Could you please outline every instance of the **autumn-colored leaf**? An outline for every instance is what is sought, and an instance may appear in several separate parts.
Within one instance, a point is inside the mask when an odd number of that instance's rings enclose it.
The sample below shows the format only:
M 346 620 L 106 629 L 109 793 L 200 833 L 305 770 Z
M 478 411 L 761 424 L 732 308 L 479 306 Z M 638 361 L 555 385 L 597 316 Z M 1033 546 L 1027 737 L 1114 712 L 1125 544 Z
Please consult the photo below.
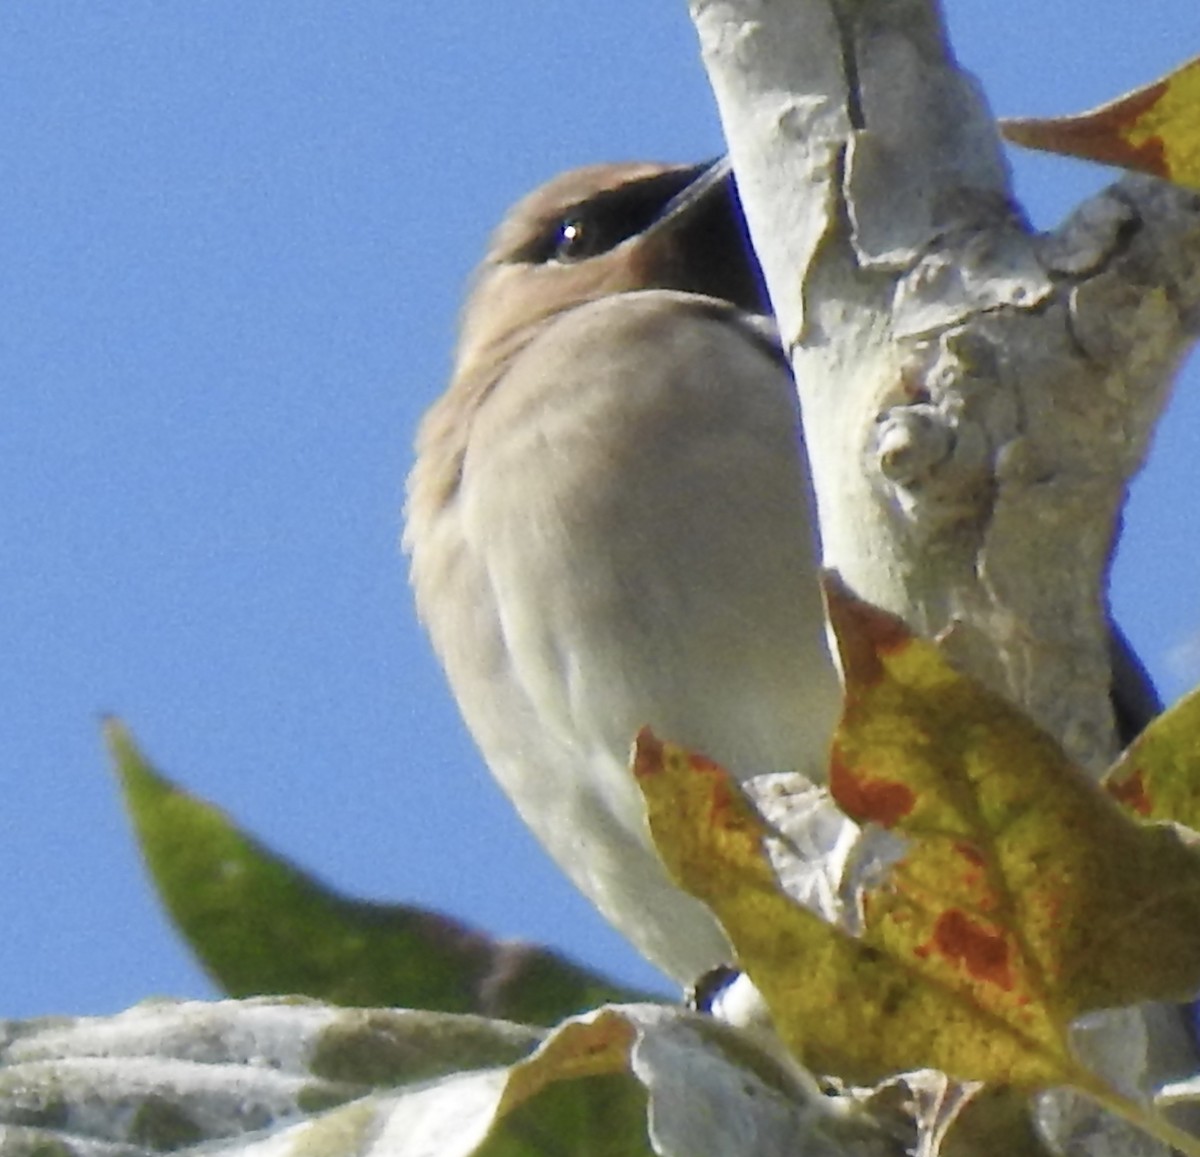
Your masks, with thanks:
M 855 940 L 792 903 L 779 886 L 766 847 L 772 835 L 731 779 L 716 764 L 643 734 L 634 759 L 655 839 L 673 875 L 714 910 L 735 945 L 739 962 L 762 992 L 783 1040 L 811 1067 L 859 1080 L 928 1065 L 957 1077 L 1027 1090 L 1070 1083 L 1163 1137 L 1172 1127 L 1122 1103 L 1074 1059 L 1067 1042 L 1070 1023 L 1086 1010 L 1189 997 L 1200 985 L 1200 860 L 1172 829 L 1131 820 L 1053 741 L 1006 701 L 953 670 L 934 645 L 912 637 L 902 623 L 831 585 L 828 599 L 847 684 L 845 715 L 833 745 L 830 788 L 851 817 L 902 834 L 907 846 L 886 881 L 864 891 L 864 934 Z
M 1008 141 L 1033 149 L 1072 156 L 1152 174 L 1192 188 L 1200 188 L 1200 58 L 1195 59 L 1157 81 L 1091 111 L 1072 116 L 1053 118 L 1010 118 L 1001 121 L 1001 131 Z
M 991 1079 L 1031 1088 L 1058 1083 L 1073 1065 L 1064 1042 L 1040 1009 L 1018 1008 L 1010 1023 L 977 1003 L 961 986 L 941 983 L 928 962 L 930 953 L 902 949 L 895 937 L 879 936 L 873 903 L 867 906 L 868 925 L 862 939 L 851 938 L 794 901 L 782 891 L 763 844 L 771 834 L 726 772 L 711 762 L 643 732 L 636 743 L 635 766 L 656 844 L 674 877 L 715 912 L 735 947 L 738 962 L 765 997 L 777 1030 L 792 1051 L 810 1068 L 865 1084 L 907 1069 L 934 1066 L 962 1079 Z
M 412 906 L 378 904 L 344 897 L 243 833 L 217 808 L 180 790 L 143 759 L 123 725 L 111 720 L 104 730 L 149 874 L 179 931 L 215 982 L 229 995 L 298 994 L 351 1006 L 420 1008 L 450 1012 L 476 1012 L 536 1024 L 554 1024 L 566 1016 L 608 1001 L 654 999 L 618 986 L 556 954 L 530 945 L 496 940 L 441 913 Z
M 1194 691 L 1154 721 L 1123 754 L 1104 779 L 1104 788 L 1120 803 L 1136 815 L 1147 820 L 1179 822 L 1200 833 L 1200 691 Z
M 1006 1018 L 1041 1006 L 1058 1026 L 1091 1009 L 1189 997 L 1200 987 L 1200 860 L 1172 829 L 1133 823 L 1055 743 L 1007 701 L 951 668 L 934 644 L 909 635 L 898 620 L 831 588 L 829 609 L 840 646 L 847 685 L 845 715 L 834 744 L 830 786 L 836 800 L 855 820 L 878 823 L 917 838 L 885 891 L 868 897 L 868 916 L 901 952 L 920 952 L 928 970 Z

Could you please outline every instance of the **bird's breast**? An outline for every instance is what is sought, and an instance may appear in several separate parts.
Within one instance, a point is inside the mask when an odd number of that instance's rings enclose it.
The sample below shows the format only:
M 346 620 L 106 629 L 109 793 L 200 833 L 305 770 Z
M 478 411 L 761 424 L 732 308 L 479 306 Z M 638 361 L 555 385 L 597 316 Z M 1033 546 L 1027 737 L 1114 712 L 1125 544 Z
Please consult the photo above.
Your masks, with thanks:
M 810 764 L 823 753 L 835 691 L 825 649 L 822 613 L 813 577 L 816 547 L 809 514 L 806 471 L 791 378 L 734 311 L 690 295 L 648 292 L 610 297 L 566 313 L 529 345 L 489 395 L 471 430 L 462 481 L 463 532 L 484 565 L 515 674 L 531 691 L 548 723 L 559 726 L 580 746 L 624 754 L 638 727 L 648 723 L 667 737 L 691 744 L 747 773 Z

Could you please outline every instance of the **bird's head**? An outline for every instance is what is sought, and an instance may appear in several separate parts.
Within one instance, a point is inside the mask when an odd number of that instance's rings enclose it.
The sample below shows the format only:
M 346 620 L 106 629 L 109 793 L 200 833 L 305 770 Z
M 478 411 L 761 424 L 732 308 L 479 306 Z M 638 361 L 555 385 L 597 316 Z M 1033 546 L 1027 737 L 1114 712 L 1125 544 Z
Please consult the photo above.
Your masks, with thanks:
M 554 316 L 607 295 L 650 289 L 670 289 L 715 297 L 752 312 L 765 312 L 768 306 L 731 173 L 725 160 L 701 165 L 634 163 L 594 165 L 559 175 L 515 204 L 493 235 L 487 255 L 475 275 L 462 318 L 455 377 L 484 382 L 497 377 L 509 360 Z

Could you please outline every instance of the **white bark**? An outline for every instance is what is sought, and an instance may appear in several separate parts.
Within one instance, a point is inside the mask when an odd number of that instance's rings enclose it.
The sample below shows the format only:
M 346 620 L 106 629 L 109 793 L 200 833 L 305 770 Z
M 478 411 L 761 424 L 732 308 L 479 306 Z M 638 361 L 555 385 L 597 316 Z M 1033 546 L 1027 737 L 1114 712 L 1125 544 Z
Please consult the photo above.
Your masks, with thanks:
M 901 615 L 921 633 L 942 638 L 959 664 L 1018 702 L 1094 771 L 1104 768 L 1114 750 L 1105 619 L 1108 568 L 1127 483 L 1145 456 L 1154 421 L 1166 403 L 1172 374 L 1196 333 L 1200 295 L 1200 213 L 1192 196 L 1153 181 L 1130 178 L 1085 205 L 1052 237 L 1033 236 L 1013 203 L 999 138 L 983 95 L 952 58 L 934 0 L 690 0 L 756 246 L 798 379 L 827 562 L 862 596 Z
M 860 596 L 900 614 L 917 631 L 943 639 L 955 662 L 1022 706 L 1095 773 L 1104 769 L 1114 751 L 1107 622 L 1107 575 L 1128 481 L 1142 463 L 1175 372 L 1200 327 L 1200 198 L 1156 181 L 1129 176 L 1079 208 L 1052 236 L 1034 236 L 1014 203 L 1000 141 L 985 98 L 952 58 L 936 0 L 689 0 L 754 240 L 798 382 L 826 560 Z M 1195 1059 L 1174 1009 L 1143 1010 L 1133 1077 L 1145 1086 L 1185 1072 Z M 1129 1033 L 1119 1025 L 1105 1050 L 1128 1060 Z M 1116 1126 L 1083 1145 L 1091 1153 L 1121 1135 Z M 1064 1115 L 1059 1136 L 1090 1129 Z

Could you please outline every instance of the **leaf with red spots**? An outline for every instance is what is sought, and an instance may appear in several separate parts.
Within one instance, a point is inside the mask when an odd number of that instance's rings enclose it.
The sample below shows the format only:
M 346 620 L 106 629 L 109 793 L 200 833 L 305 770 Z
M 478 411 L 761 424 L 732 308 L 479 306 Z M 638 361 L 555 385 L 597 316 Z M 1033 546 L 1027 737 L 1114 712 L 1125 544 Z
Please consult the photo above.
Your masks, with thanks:
M 780 1035 L 809 1067 L 859 1080 L 928 1065 L 956 1076 L 1025 1088 L 1071 1083 L 1111 1105 L 1111 1095 L 1073 1059 L 1067 1040 L 1071 1022 L 1089 1010 L 1187 997 L 1200 987 L 1200 859 L 1172 828 L 1141 823 L 1124 813 L 1049 737 L 1006 701 L 952 669 L 934 644 L 912 637 L 898 620 L 831 586 L 828 605 L 847 683 L 844 716 L 832 747 L 830 789 L 856 821 L 889 827 L 906 845 L 886 880 L 862 893 L 864 932 L 853 939 L 789 900 L 775 876 L 769 853 L 774 835 L 731 780 L 709 761 L 642 735 L 634 759 L 656 841 L 673 875 L 714 910 L 736 948 L 738 960 L 765 998 Z
M 898 620 L 831 587 L 828 605 L 846 676 L 846 708 L 832 751 L 830 789 L 851 818 L 891 828 L 911 839 L 910 851 L 896 866 L 887 887 L 866 897 L 875 932 L 902 953 L 914 953 L 935 979 L 965 993 L 990 1013 L 1018 1022 L 1039 1006 L 1058 1027 L 1090 1009 L 1188 997 L 1200 986 L 1200 858 L 1171 830 L 1134 823 L 1074 764 L 1056 742 L 1002 698 L 952 669 L 935 645 L 898 630 Z
M 1153 83 L 1086 113 L 1058 118 L 1011 118 L 1001 122 L 1002 133 L 1009 141 L 1036 150 L 1072 156 L 1151 174 L 1191 188 L 1200 186 L 1200 61 L 1196 59 Z
M 1110 795 L 1133 814 L 1146 820 L 1178 822 L 1200 833 L 1200 691 L 1194 691 L 1154 721 L 1123 754 L 1104 779 L 1104 786 Z
M 877 894 L 867 897 L 867 931 L 860 940 L 844 934 L 784 894 L 764 847 L 772 834 L 725 771 L 707 760 L 642 732 L 635 748 L 634 769 L 646 799 L 650 826 L 667 866 L 684 887 L 706 902 L 721 921 L 736 948 L 738 960 L 765 998 L 778 1031 L 792 1050 L 809 1068 L 863 1082 L 919 1067 L 936 1067 L 961 1077 L 990 1077 L 1027 1088 L 1059 1083 L 1073 1063 L 1058 1030 L 1039 1007 L 1017 1009 L 1005 1020 L 988 1013 L 967 991 L 938 981 L 930 960 L 960 959 L 965 950 L 980 954 L 978 943 L 988 932 L 964 916 L 901 946 L 892 922 L 874 919 Z

